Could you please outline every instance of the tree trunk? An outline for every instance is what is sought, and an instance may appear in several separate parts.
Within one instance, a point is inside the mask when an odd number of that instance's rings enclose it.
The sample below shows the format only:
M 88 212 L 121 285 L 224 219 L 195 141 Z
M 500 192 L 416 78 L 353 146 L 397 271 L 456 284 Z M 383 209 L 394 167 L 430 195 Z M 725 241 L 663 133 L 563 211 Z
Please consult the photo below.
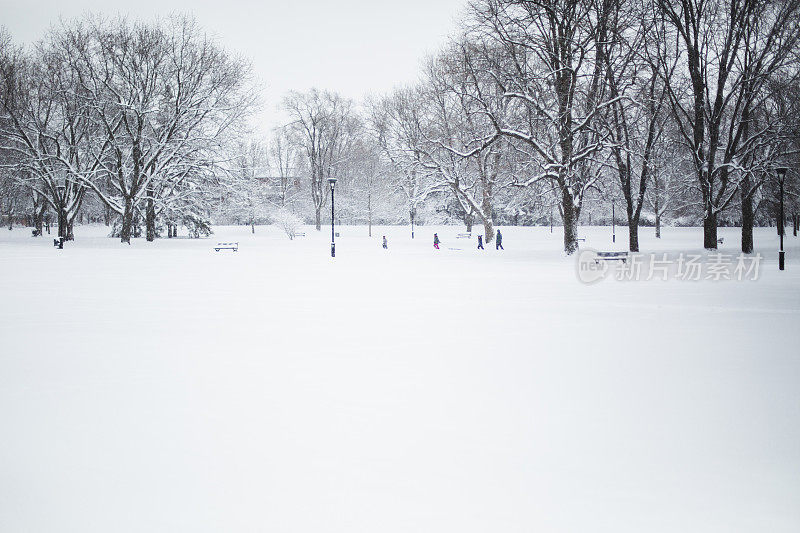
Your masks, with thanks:
M 629 230 L 629 250 L 632 252 L 639 252 L 638 231 L 638 219 L 629 220 L 628 226 Z
M 655 219 L 655 237 L 660 239 L 661 237 L 661 215 L 656 210 Z
M 703 222 L 704 224 L 704 248 L 710 250 L 717 250 L 717 215 L 707 212 Z
M 371 192 L 368 192 L 368 236 L 371 237 L 372 235 L 372 218 L 371 197 Z
M 251 233 L 253 234 L 255 233 L 255 229 L 254 220 L 251 220 Z
M 564 250 L 567 255 L 571 255 L 578 250 L 577 231 L 577 213 L 571 195 L 566 191 L 562 193 L 562 206 L 563 234 Z
M 43 224 L 45 212 L 47 208 L 47 203 L 44 201 L 42 201 L 42 205 L 34 211 L 34 225 L 35 231 L 37 236 L 42 236 L 43 232 Z
M 410 212 L 411 232 L 411 238 L 414 239 L 414 232 L 415 218 L 416 210 L 411 208 Z
M 133 223 L 133 228 L 132 226 L 133 234 L 133 238 L 141 238 L 141 221 L 139 213 L 134 212 Z
M 122 216 L 122 220 L 120 232 L 120 238 L 122 243 L 130 244 L 133 224 L 133 208 L 132 201 L 128 198 L 126 198 L 124 211 Z
M 793 217 L 793 236 L 797 238 L 798 229 L 798 225 L 800 217 L 796 213 Z
M 754 213 L 752 197 L 750 189 L 750 185 L 749 174 L 745 171 L 741 188 L 741 217 L 742 221 L 741 234 L 741 249 L 743 253 L 748 254 L 752 253 L 754 248 L 753 234 L 754 220 Z
M 466 214 L 464 218 L 467 233 L 471 233 L 472 232 L 474 217 L 470 214 Z
M 316 208 L 315 213 L 315 226 L 317 231 L 321 231 L 321 211 L 322 207 L 320 206 Z
M 487 217 L 483 222 L 484 230 L 484 241 L 487 245 L 494 240 L 495 235 L 495 231 L 493 227 L 493 222 L 491 217 Z
M 66 239 L 64 240 L 70 241 L 74 241 L 74 218 L 73 220 L 69 220 L 67 223 L 67 230 Z
M 58 211 L 58 237 L 66 240 L 67 236 L 67 216 L 63 205 L 59 204 L 57 211 Z
M 145 219 L 146 233 L 146 240 L 149 242 L 153 242 L 156 237 L 156 220 L 155 205 L 152 190 L 149 190 L 147 199 Z

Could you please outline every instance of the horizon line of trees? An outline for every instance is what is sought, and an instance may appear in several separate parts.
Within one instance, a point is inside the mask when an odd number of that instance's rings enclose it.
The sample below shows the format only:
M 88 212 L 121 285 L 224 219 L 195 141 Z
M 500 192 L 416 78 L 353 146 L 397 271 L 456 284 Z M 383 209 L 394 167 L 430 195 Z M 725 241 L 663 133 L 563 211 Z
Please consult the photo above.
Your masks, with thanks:
M 631 251 L 639 251 L 638 227 L 652 224 L 658 237 L 664 223 L 701 223 L 704 248 L 716 249 L 718 225 L 742 225 L 742 252 L 753 252 L 753 225 L 775 221 L 782 232 L 785 222 L 778 219 L 775 168 L 786 165 L 786 209 L 796 226 L 799 205 L 800 101 L 800 0 L 474 0 L 468 5 L 462 28 L 440 52 L 427 59 L 418 82 L 357 103 L 328 90 L 291 91 L 281 104 L 289 120 L 264 141 L 242 127 L 256 103 L 248 66 L 210 42 L 190 19 L 174 17 L 163 25 L 91 18 L 57 27 L 29 53 L 12 47 L 7 35 L 0 31 L 0 201 L 7 213 L 23 203 L 40 230 L 43 213 L 52 211 L 65 238 L 79 212 L 93 209 L 116 221 L 120 238 L 127 243 L 142 223 L 149 241 L 165 226 L 170 237 L 181 223 L 208 232 L 212 218 L 250 224 L 301 218 L 320 228 L 328 216 L 328 177 L 337 177 L 337 219 L 368 224 L 409 223 L 412 237 L 418 223 L 460 221 L 469 229 L 480 223 L 487 244 L 494 239 L 496 224 L 551 224 L 558 217 L 567 255 L 578 249 L 580 223 L 608 223 L 613 205 L 622 208 Z
M 564 231 L 564 250 L 568 255 L 578 249 L 579 221 L 608 221 L 612 204 L 619 205 L 628 229 L 630 250 L 639 250 L 638 227 L 652 223 L 659 237 L 663 221 L 702 223 L 704 248 L 717 249 L 719 224 L 742 226 L 742 251 L 752 253 L 754 224 L 775 221 L 782 232 L 785 221 L 777 221 L 776 167 L 789 166 L 786 201 L 793 221 L 797 222 L 800 83 L 800 1 L 732 0 L 476 0 L 469 5 L 464 27 L 442 51 L 427 60 L 419 82 L 356 104 L 333 92 L 314 90 L 289 93 L 282 105 L 291 120 L 276 132 L 294 152 L 294 172 L 304 184 L 300 210 L 320 229 L 328 203 L 327 177 L 337 176 L 344 219 L 372 222 L 376 206 L 384 205 L 413 227 L 421 221 L 461 220 L 470 231 L 474 222 L 482 225 L 486 242 L 493 241 L 495 223 L 551 223 L 555 213 Z

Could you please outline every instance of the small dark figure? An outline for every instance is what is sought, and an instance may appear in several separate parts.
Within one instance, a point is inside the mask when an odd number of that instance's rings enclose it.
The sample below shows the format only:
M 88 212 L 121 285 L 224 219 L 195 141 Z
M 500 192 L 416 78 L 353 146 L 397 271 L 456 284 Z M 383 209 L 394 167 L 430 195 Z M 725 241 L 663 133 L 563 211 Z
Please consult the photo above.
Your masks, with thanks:
M 484 250 L 483 240 L 483 236 L 482 235 L 478 235 L 477 240 L 478 238 L 478 249 Z
M 383 250 L 384 249 L 388 249 L 388 244 L 386 236 L 383 236 L 382 243 Z
M 434 248 L 438 250 L 440 241 L 437 234 L 435 232 L 434 237 Z
M 496 235 L 496 250 L 504 249 L 502 245 L 502 235 L 499 229 L 498 228 Z

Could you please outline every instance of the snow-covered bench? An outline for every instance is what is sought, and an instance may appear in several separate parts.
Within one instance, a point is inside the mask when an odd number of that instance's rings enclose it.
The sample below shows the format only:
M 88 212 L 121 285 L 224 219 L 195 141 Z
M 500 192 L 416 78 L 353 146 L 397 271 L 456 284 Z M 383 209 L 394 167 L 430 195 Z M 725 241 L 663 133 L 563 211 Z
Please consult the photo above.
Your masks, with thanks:
M 214 248 L 216 252 L 221 251 L 219 250 L 229 249 L 235 252 L 238 251 L 238 242 L 233 242 L 231 243 L 217 243 L 215 247 Z
M 470 233 L 460 233 L 456 235 L 456 238 L 466 238 L 470 239 L 472 238 L 472 234 Z
M 599 261 L 608 261 L 621 260 L 624 264 L 628 258 L 629 252 L 625 251 L 613 251 L 605 252 L 599 251 L 601 252 L 596 252 L 595 263 L 599 263 Z
M 293 237 L 305 237 L 306 235 L 306 233 L 304 232 L 297 232 L 293 234 Z

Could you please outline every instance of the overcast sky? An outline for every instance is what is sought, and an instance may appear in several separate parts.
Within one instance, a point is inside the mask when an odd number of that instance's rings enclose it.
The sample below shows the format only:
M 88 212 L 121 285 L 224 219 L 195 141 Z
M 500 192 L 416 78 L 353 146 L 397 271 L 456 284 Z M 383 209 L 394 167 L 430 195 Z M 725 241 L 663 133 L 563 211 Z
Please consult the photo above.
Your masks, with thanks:
M 417 78 L 425 54 L 436 51 L 454 31 L 456 20 L 462 13 L 468 0 L 291 0 L 250 2 L 241 0 L 192 1 L 188 0 L 140 0 L 123 2 L 118 0 L 38 0 L 31 2 L 0 0 L 0 24 L 6 27 L 18 42 L 30 43 L 41 37 L 60 16 L 70 20 L 87 12 L 99 12 L 111 15 L 121 13 L 147 20 L 174 12 L 192 13 L 207 32 L 213 35 L 228 49 L 238 53 L 252 61 L 254 71 L 264 87 L 263 100 L 264 110 L 259 117 L 259 130 L 265 131 L 283 119 L 275 109 L 283 95 L 290 89 L 305 90 L 312 87 L 334 90 L 350 98 L 359 99 L 365 94 L 385 92 L 397 85 L 413 82 Z

